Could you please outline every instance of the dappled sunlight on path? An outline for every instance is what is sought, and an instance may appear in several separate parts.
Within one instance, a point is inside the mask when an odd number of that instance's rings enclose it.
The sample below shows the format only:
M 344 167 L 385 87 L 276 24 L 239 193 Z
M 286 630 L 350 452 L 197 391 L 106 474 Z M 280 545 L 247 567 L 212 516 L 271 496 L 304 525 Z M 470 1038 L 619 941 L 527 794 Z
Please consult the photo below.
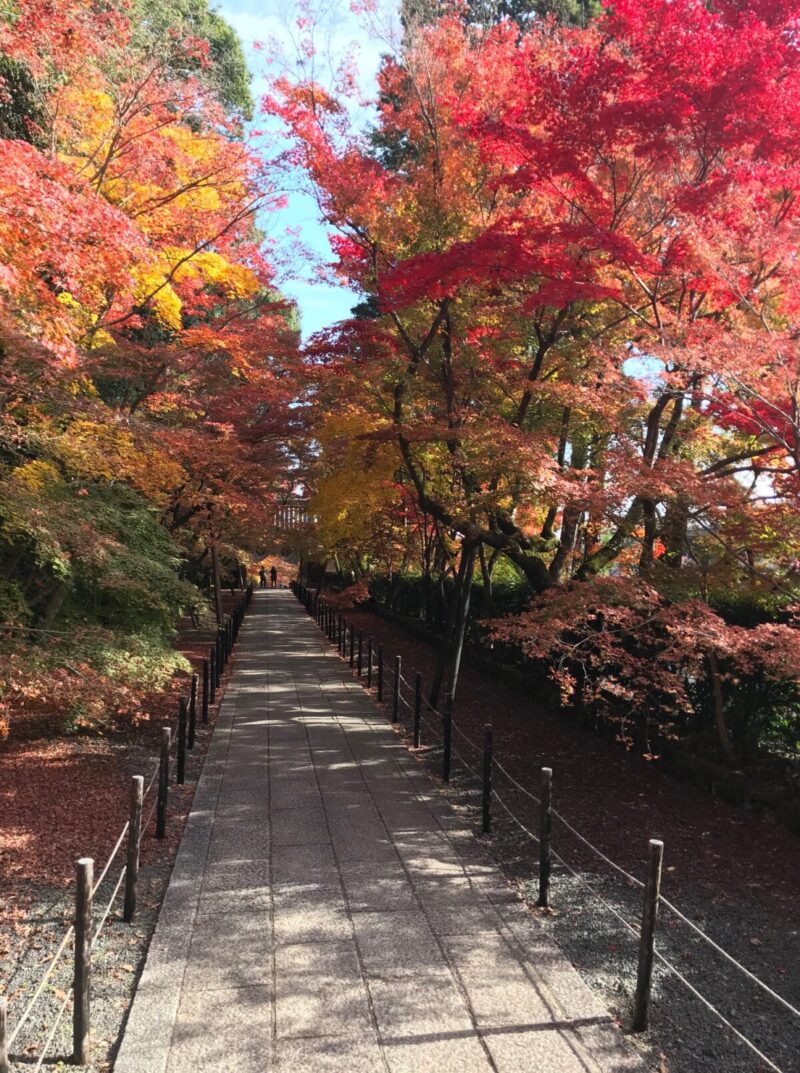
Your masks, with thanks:
M 483 850 L 317 632 L 289 591 L 258 593 L 242 631 L 237 660 L 115 1068 L 118 1073 L 188 1073 L 199 1068 L 240 1073 L 305 1069 L 373 1073 L 570 1071 L 632 1073 L 643 1068 L 606 1013 L 524 908 Z

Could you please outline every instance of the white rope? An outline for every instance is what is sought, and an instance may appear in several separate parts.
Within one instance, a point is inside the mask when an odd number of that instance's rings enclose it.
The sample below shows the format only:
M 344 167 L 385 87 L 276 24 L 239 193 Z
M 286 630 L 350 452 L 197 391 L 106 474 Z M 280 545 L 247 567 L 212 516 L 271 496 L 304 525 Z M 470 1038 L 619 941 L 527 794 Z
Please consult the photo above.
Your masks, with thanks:
M 662 895 L 660 899 L 662 904 L 671 911 L 684 923 L 726 960 L 794 1016 L 800 1018 L 800 1011 L 730 954 L 672 903 Z M 644 889 L 645 884 L 611 859 L 587 839 L 558 812 L 554 808 L 551 813 L 577 839 L 614 870 L 639 889 Z M 542 803 L 535 796 L 513 778 L 502 765 L 495 761 L 495 765 L 512 783 L 516 788 L 538 804 Z
M 90 949 L 94 949 L 103 927 L 110 913 L 112 907 L 116 899 L 127 871 L 127 867 L 123 867 L 119 878 L 112 894 L 111 898 L 108 903 L 101 918 L 90 945 Z
M 70 925 L 54 955 L 45 973 L 10 1035 L 8 1041 L 9 1049 L 14 1043 L 16 1038 L 31 1012 L 69 941 L 74 933 L 74 926 Z
M 541 804 L 540 799 L 536 797 L 516 780 L 499 761 L 493 759 L 494 767 L 504 775 L 512 784 L 517 789 L 537 804 Z
M 67 1005 L 72 995 L 72 989 L 69 990 L 63 1001 L 57 1013 L 56 1018 L 34 1069 L 33 1073 L 39 1073 L 43 1065 L 60 1023 Z
M 556 811 L 553 809 L 552 814 L 580 841 L 589 848 L 606 863 L 638 888 L 644 889 L 645 884 L 613 861 L 583 836 Z
M 460 730 L 458 726 L 455 722 L 451 721 L 451 728 L 475 751 L 480 754 L 483 750 L 471 740 L 464 732 Z
M 99 877 L 93 887 L 91 893 L 93 899 L 106 876 L 111 865 L 116 856 L 129 829 L 129 822 L 126 822 L 114 848 L 111 853 Z
M 703 996 L 673 964 L 656 950 L 654 952 L 656 959 L 675 975 L 680 982 L 724 1025 L 762 1061 L 775 1073 L 784 1073 L 781 1069 L 773 1062 L 754 1044 L 727 1020 L 724 1015 Z
M 451 754 L 458 758 L 462 766 L 466 768 L 478 781 L 481 781 L 481 777 L 478 773 L 451 744 Z
M 775 1073 L 784 1072 L 773 1062 L 739 1030 L 707 999 L 698 991 L 673 963 L 656 949 L 655 956 L 659 962 L 679 980 L 702 1004 L 711 1013 Z M 638 939 L 640 935 L 639 930 L 628 922 L 593 886 L 580 875 L 558 854 L 551 850 L 552 856 L 576 879 L 591 893 L 593 897 L 617 919 L 629 933 Z M 538 843 L 539 839 L 524 825 L 508 807 L 496 791 L 492 789 L 492 794 L 511 818 L 530 838 Z M 690 924 L 687 918 L 683 918 Z
M 712 939 L 670 902 L 662 896 L 659 901 L 703 939 L 718 953 L 747 976 L 752 981 L 765 991 L 768 995 L 777 1001 L 795 1016 L 800 1017 L 800 1011 L 776 992 L 744 966 Z
M 141 832 L 144 833 L 148 828 L 158 804 L 158 799 L 156 798 L 147 817 L 144 821 L 141 828 Z
M 800 1018 L 800 1010 L 776 992 L 717 943 L 695 923 L 662 895 L 659 901 L 726 960 L 794 1016 Z M 642 881 L 614 861 L 584 836 L 557 810 L 552 809 L 552 814 L 571 834 L 611 868 L 638 889 L 644 889 L 645 885 Z M 520 792 L 539 806 L 542 801 L 523 785 L 497 760 L 493 759 L 494 766 Z M 580 876 L 558 854 L 552 853 L 555 857 L 615 915 L 631 931 L 631 926 Z M 510 810 L 494 788 L 492 794 L 518 826 L 532 839 L 539 841 Z M 480 754 L 480 748 L 452 721 L 451 728 L 472 748 Z M 455 749 L 453 751 L 463 765 L 478 779 L 478 774 Z M 442 718 L 442 714 L 423 696 L 422 701 L 432 713 Z M 774 1069 L 778 1069 L 742 1036 L 743 1040 Z M 706 1001 L 702 1000 L 735 1032 L 737 1031 Z M 437 729 L 420 713 L 422 722 L 433 731 Z M 399 680 L 411 690 L 410 685 L 401 672 Z M 412 712 L 413 707 L 400 695 L 400 700 Z M 680 977 L 678 970 L 673 967 L 673 971 Z
M 492 795 L 498 802 L 509 816 L 520 828 L 524 833 L 534 841 L 538 843 L 539 839 L 528 829 L 508 807 L 494 788 L 492 790 Z
M 159 772 L 159 764 L 156 764 L 155 769 L 148 784 L 143 793 L 143 800 L 151 790 L 154 784 Z

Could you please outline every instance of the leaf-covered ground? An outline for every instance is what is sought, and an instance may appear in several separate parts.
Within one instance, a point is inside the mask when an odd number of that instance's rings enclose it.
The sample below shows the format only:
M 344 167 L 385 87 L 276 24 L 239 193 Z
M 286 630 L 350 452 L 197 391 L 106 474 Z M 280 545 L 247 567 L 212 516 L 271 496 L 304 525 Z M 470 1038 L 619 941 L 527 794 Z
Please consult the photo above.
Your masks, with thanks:
M 533 697 L 464 665 L 453 720 L 472 743 L 480 744 L 485 723 L 493 724 L 494 756 L 522 786 L 537 794 L 541 766 L 554 768 L 554 806 L 590 842 L 636 877 L 644 878 L 648 838 L 658 837 L 666 841 L 663 894 L 757 976 L 796 1006 L 800 1006 L 800 905 L 796 896 L 800 864 L 800 841 L 766 814 L 738 809 L 694 787 L 680 783 L 658 766 L 577 726 L 569 717 L 549 711 Z M 587 883 L 629 921 L 638 923 L 641 901 L 637 891 L 555 821 L 552 846 L 581 878 L 577 879 L 556 862 L 553 884 L 553 911 L 541 919 L 580 970 L 624 1024 L 629 1015 L 636 956 L 635 941 L 589 891 Z M 658 946 L 700 991 L 786 1073 L 800 1071 L 800 1025 L 668 912 L 662 912 Z M 758 1073 L 767 1067 L 730 1036 L 675 979 L 657 970 L 649 1047 L 670 1073 Z M 369 611 L 354 611 L 346 617 L 383 647 L 388 667 L 399 652 L 406 681 L 411 684 L 419 670 L 427 688 L 435 665 L 431 647 Z M 492 848 L 505 868 L 534 900 L 538 849 L 496 805 Z M 497 772 L 494 786 L 517 817 L 533 832 L 538 831 L 538 807 Z M 455 758 L 452 795 L 478 825 L 476 786 Z M 452 743 L 468 764 L 479 770 L 479 756 L 457 732 Z M 440 751 L 423 749 L 422 757 L 438 774 Z M 432 730 L 423 727 L 423 747 L 433 739 Z M 410 711 L 402 706 L 404 723 L 410 723 Z
M 8 997 L 11 1027 L 45 971 L 72 918 L 75 861 L 82 856 L 93 856 L 97 878 L 126 821 L 130 775 L 144 774 L 146 786 L 156 765 L 159 727 L 175 720 L 179 697 L 189 691 L 188 676 L 181 675 L 163 692 L 146 700 L 147 718 L 135 727 L 113 726 L 105 736 L 33 737 L 30 725 L 3 744 L 0 762 L 0 993 Z M 170 873 L 218 709 L 218 703 L 211 709 L 208 727 L 199 723 L 195 749 L 188 759 L 186 786 L 171 785 L 167 838 L 155 840 L 153 819 L 143 835 L 137 919 L 132 927 L 121 923 L 121 895 L 104 929 L 94 957 L 93 992 L 93 1030 L 95 1042 L 92 1070 L 109 1069 L 112 1057 Z M 67 951 L 11 1056 L 37 1057 L 61 1003 L 69 989 L 71 959 Z M 177 645 L 197 671 L 208 649 L 212 635 L 192 629 L 188 621 L 182 624 Z M 96 898 L 96 921 L 110 897 L 124 861 L 124 844 Z M 69 1053 L 69 1009 L 51 1049 L 54 1065 Z M 54 727 L 41 716 L 36 726 L 39 734 L 53 733 Z M 149 815 L 154 791 L 145 801 L 144 816 Z M 227 596 L 226 611 L 234 604 Z

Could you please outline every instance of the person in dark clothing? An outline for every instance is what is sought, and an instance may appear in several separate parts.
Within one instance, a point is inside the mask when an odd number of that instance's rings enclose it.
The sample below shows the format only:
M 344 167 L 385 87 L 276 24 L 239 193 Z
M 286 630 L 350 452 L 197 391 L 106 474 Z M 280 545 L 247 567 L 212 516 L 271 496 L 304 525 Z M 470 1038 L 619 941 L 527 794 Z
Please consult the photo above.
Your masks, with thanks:
M 265 568 L 262 566 L 260 570 L 259 576 L 260 582 L 260 588 L 265 589 L 267 586 L 267 577 Z
M 270 574 L 271 588 L 276 588 L 277 584 L 277 580 L 278 574 L 275 565 L 271 566 Z

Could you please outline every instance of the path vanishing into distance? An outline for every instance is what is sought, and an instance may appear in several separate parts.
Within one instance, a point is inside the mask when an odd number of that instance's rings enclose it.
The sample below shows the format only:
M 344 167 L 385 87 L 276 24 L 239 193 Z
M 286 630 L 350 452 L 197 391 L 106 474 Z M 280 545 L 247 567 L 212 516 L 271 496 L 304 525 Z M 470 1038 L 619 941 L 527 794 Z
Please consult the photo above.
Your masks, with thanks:
M 473 835 L 406 748 L 288 590 L 257 592 L 241 632 L 232 674 L 114 1069 L 118 1073 L 301 1073 L 579 1073 L 641 1073 L 643 1065 L 603 1008 L 528 912 Z

